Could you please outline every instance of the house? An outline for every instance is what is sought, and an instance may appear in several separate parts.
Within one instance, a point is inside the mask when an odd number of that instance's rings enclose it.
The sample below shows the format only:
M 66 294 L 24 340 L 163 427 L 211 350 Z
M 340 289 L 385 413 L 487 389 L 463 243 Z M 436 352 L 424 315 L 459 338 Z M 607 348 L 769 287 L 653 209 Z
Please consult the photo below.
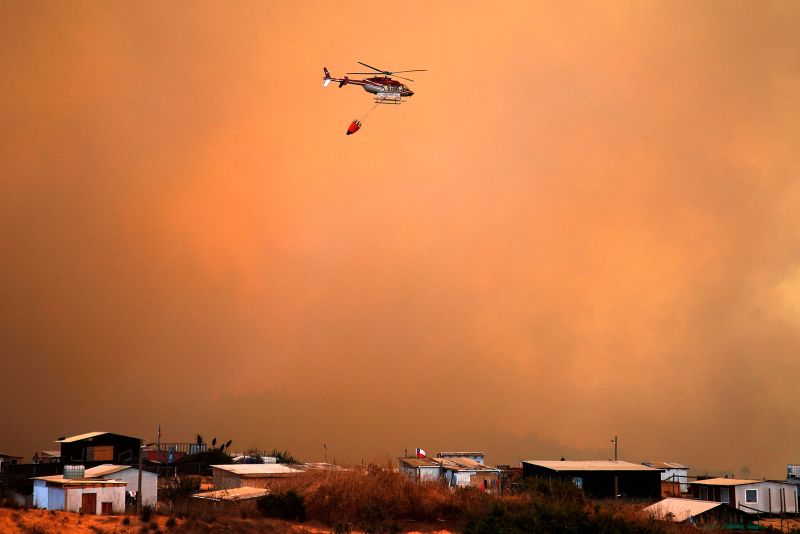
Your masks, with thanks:
M 620 497 L 655 500 L 661 496 L 661 470 L 638 464 L 622 461 L 541 461 L 529 460 L 522 462 L 523 478 L 536 477 L 570 481 L 594 498 L 607 498 Z
M 141 444 L 142 439 L 108 432 L 89 432 L 89 433 L 60 438 L 55 442 L 60 444 L 60 456 L 63 463 L 73 465 L 95 466 L 106 463 L 125 464 L 133 464 L 138 463 Z
M 678 463 L 670 462 L 656 462 L 646 461 L 641 463 L 646 466 L 662 470 L 661 478 L 662 482 L 662 496 L 677 496 L 688 493 L 688 475 L 689 467 Z
M 33 507 L 51 510 L 62 510 L 72 512 L 88 514 L 112 514 L 125 513 L 125 494 L 126 482 L 117 480 L 87 479 L 82 477 L 80 472 L 70 472 L 66 475 L 59 475 L 39 477 L 34 478 L 33 495 Z
M 258 488 L 267 488 L 276 480 L 303 473 L 303 470 L 296 467 L 291 467 L 285 464 L 225 464 L 225 465 L 211 465 L 215 490 L 235 488 L 246 486 Z
M 33 455 L 32 459 L 32 463 L 37 464 L 42 464 L 61 463 L 61 454 L 59 450 L 44 450 L 42 451 L 36 451 Z
M 493 467 L 484 465 L 470 458 L 452 457 L 439 457 L 435 458 L 398 458 L 400 472 L 419 482 L 435 482 L 443 479 L 449 487 L 463 487 L 470 486 L 480 488 L 488 492 L 500 492 L 501 488 L 500 481 L 501 470 Z
M 137 492 L 139 485 L 139 471 L 138 467 L 124 465 L 106 464 L 86 469 L 84 477 L 88 479 L 119 480 L 126 482 L 126 492 Z M 158 474 L 142 470 L 142 505 L 148 507 L 155 507 L 157 503 Z
M 437 482 L 442 476 L 442 470 L 440 465 L 432 460 L 427 458 L 398 458 L 400 472 L 411 478 L 419 482 Z
M 690 482 L 689 487 L 692 497 L 705 501 L 723 502 L 748 513 L 796 513 L 798 509 L 798 487 L 792 484 L 780 481 L 775 481 L 722 478 L 712 478 Z
M 484 464 L 485 453 L 481 451 L 449 451 L 445 452 L 440 452 L 437 454 L 437 458 L 467 458 L 472 460 L 480 464 Z
M 730 525 L 746 527 L 751 521 L 749 514 L 737 509 L 726 503 L 680 498 L 668 498 L 647 507 L 643 510 L 649 517 L 658 520 L 692 524 L 697 526 Z
M 14 465 L 19 463 L 24 457 L 0 453 L 0 473 L 4 471 L 9 465 Z
M 474 487 L 479 488 L 489 493 L 500 493 L 500 469 L 482 464 L 470 458 L 464 457 L 452 457 L 430 459 L 441 467 L 441 471 L 448 486 L 455 487 Z

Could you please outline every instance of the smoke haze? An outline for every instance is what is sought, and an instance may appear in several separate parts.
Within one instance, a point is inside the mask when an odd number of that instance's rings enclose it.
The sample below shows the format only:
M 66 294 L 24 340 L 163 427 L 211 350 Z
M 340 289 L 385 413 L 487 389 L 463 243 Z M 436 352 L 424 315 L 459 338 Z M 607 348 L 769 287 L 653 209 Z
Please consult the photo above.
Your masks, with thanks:
M 321 459 L 323 442 L 338 462 L 381 461 L 410 449 L 483 449 L 492 463 L 567 457 L 605 458 L 617 433 L 622 460 L 662 459 L 737 472 L 746 464 L 754 476 L 780 476 L 788 462 L 800 462 L 797 410 L 800 395 L 800 5 L 795 2 L 503 2 L 403 2 L 403 9 L 376 9 L 370 2 L 178 2 L 8 2 L 0 6 L 3 83 L 0 92 L 0 334 L 3 357 L 1 452 L 24 455 L 53 447 L 56 437 L 103 429 L 153 439 L 160 423 L 167 441 L 190 441 L 196 433 L 234 440 L 234 447 L 287 448 L 304 460 Z M 359 68 L 357 60 L 388 69 L 430 69 L 412 76 L 415 95 L 406 103 L 374 110 L 355 136 L 344 136 L 347 125 L 373 105 L 361 87 L 321 87 L 323 65 L 336 76 Z

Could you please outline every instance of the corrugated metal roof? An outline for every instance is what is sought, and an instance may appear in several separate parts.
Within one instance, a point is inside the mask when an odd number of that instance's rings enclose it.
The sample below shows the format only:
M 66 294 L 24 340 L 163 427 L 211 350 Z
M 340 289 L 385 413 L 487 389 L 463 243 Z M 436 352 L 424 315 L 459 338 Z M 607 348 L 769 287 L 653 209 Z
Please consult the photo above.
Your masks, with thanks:
M 682 522 L 722 505 L 722 502 L 703 501 L 694 499 L 672 498 L 667 498 L 659 502 L 645 508 L 643 511 L 656 519 L 663 520 L 670 519 L 675 522 Z
M 439 457 L 459 457 L 480 456 L 485 456 L 485 453 L 481 451 L 455 451 L 453 452 L 447 451 L 443 452 L 440 452 L 436 455 Z
M 211 467 L 230 472 L 237 475 L 244 476 L 256 476 L 285 475 L 302 473 L 303 471 L 296 469 L 285 464 L 225 464 L 221 465 L 212 465 Z
M 196 498 L 218 501 L 235 501 L 259 498 L 270 493 L 270 490 L 265 488 L 258 488 L 243 486 L 241 487 L 198 493 L 192 496 Z
M 657 471 L 659 470 L 644 465 L 621 461 L 546 461 L 526 460 L 521 463 L 534 465 L 555 471 Z
M 90 478 L 75 479 L 69 478 L 64 478 L 63 475 L 54 475 L 50 476 L 33 477 L 33 480 L 42 480 L 63 485 L 93 485 L 97 484 L 110 485 L 126 485 L 126 481 L 117 480 Z
M 497 469 L 480 463 L 468 458 L 459 457 L 455 458 L 436 458 L 431 460 L 441 465 L 445 469 L 459 471 L 497 471 Z
M 98 466 L 87 469 L 84 470 L 85 478 L 100 477 L 119 472 L 127 469 L 132 468 L 132 466 L 111 464 L 103 464 Z
M 439 467 L 439 464 L 427 458 L 400 458 L 399 461 L 411 467 Z
M 652 462 L 648 461 L 646 462 L 642 462 L 642 464 L 658 469 L 689 469 L 689 467 L 678 463 L 672 462 L 665 462 L 661 461 L 657 462 Z
M 716 486 L 732 486 L 749 484 L 758 483 L 764 481 L 756 480 L 743 479 L 723 478 L 713 478 L 711 479 L 700 480 L 688 482 L 691 484 L 705 485 Z
M 109 432 L 102 432 L 94 431 L 96 432 L 91 432 L 74 436 L 64 438 L 64 439 L 54 441 L 57 443 L 69 443 L 86 439 L 94 437 L 101 435 L 107 434 Z

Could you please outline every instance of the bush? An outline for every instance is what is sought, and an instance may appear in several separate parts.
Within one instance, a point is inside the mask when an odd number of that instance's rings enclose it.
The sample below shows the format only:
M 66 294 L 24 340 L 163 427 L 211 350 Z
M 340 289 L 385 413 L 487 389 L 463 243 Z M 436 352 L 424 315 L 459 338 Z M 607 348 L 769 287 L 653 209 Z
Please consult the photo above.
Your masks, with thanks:
M 143 507 L 141 510 L 140 515 L 140 519 L 142 523 L 146 523 L 149 522 L 152 514 L 152 508 L 150 507 Z
M 258 499 L 257 506 L 260 512 L 264 515 L 268 517 L 290 520 L 305 521 L 306 517 L 306 510 L 303 498 L 294 491 L 291 490 L 286 492 L 272 494 L 268 494 Z

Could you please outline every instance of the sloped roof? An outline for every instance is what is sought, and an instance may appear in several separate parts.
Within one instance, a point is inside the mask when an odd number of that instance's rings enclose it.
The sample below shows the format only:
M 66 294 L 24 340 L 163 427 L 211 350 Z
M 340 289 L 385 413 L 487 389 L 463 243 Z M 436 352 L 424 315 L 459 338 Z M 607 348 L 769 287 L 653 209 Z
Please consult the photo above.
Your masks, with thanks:
M 672 462 L 656 461 L 654 462 L 648 461 L 646 462 L 642 462 L 642 464 L 651 467 L 658 469 L 689 469 L 689 467 L 678 463 Z
M 656 471 L 660 470 L 643 465 L 622 461 L 613 461 L 609 460 L 603 461 L 546 461 L 526 460 L 521 463 L 533 465 L 556 471 Z
M 125 481 L 109 479 L 91 478 L 79 478 L 81 479 L 66 478 L 62 475 L 53 475 L 51 476 L 33 477 L 33 480 L 43 480 L 47 482 L 56 483 L 63 486 L 72 485 L 76 486 L 85 485 L 94 485 L 98 484 L 118 486 L 120 485 L 124 486 L 127 484 Z
M 94 431 L 96 432 L 91 432 L 68 437 L 54 441 L 57 443 L 70 443 L 102 435 L 106 434 L 109 432 Z
M 107 434 L 111 434 L 122 437 L 139 440 L 141 441 L 141 438 L 119 434 L 111 432 L 103 431 L 93 431 L 95 432 L 90 432 L 60 439 L 55 441 L 55 443 L 70 443 L 87 439 Z
M 452 458 L 448 457 L 449 458 L 435 458 L 431 460 L 440 465 L 445 469 L 457 471 L 497 471 L 497 469 L 477 462 L 469 458 L 461 457 Z
M 713 478 L 709 479 L 691 481 L 690 484 L 704 485 L 711 486 L 734 486 L 741 485 L 758 483 L 764 481 L 756 480 L 743 479 L 723 478 Z
M 400 458 L 399 461 L 411 467 L 417 468 L 418 467 L 440 467 L 440 465 L 428 458 Z
M 86 469 L 84 472 L 85 478 L 101 477 L 116 473 L 133 467 L 131 466 L 125 465 L 107 464 L 103 464 L 98 466 Z
M 674 522 L 682 522 L 722 505 L 724 504 L 720 502 L 705 501 L 693 499 L 673 498 L 667 498 L 659 502 L 644 508 L 644 512 L 654 517 L 655 519 L 664 520 L 670 519 Z
M 211 467 L 230 472 L 237 475 L 246 477 L 269 476 L 275 476 L 297 474 L 302 473 L 301 469 L 296 469 L 285 464 L 275 464 L 269 463 L 267 464 L 234 464 L 212 465 Z
M 246 486 L 241 487 L 198 493 L 193 495 L 194 498 L 204 499 L 218 501 L 235 501 L 259 498 L 270 493 L 270 490 L 265 488 L 257 488 Z

